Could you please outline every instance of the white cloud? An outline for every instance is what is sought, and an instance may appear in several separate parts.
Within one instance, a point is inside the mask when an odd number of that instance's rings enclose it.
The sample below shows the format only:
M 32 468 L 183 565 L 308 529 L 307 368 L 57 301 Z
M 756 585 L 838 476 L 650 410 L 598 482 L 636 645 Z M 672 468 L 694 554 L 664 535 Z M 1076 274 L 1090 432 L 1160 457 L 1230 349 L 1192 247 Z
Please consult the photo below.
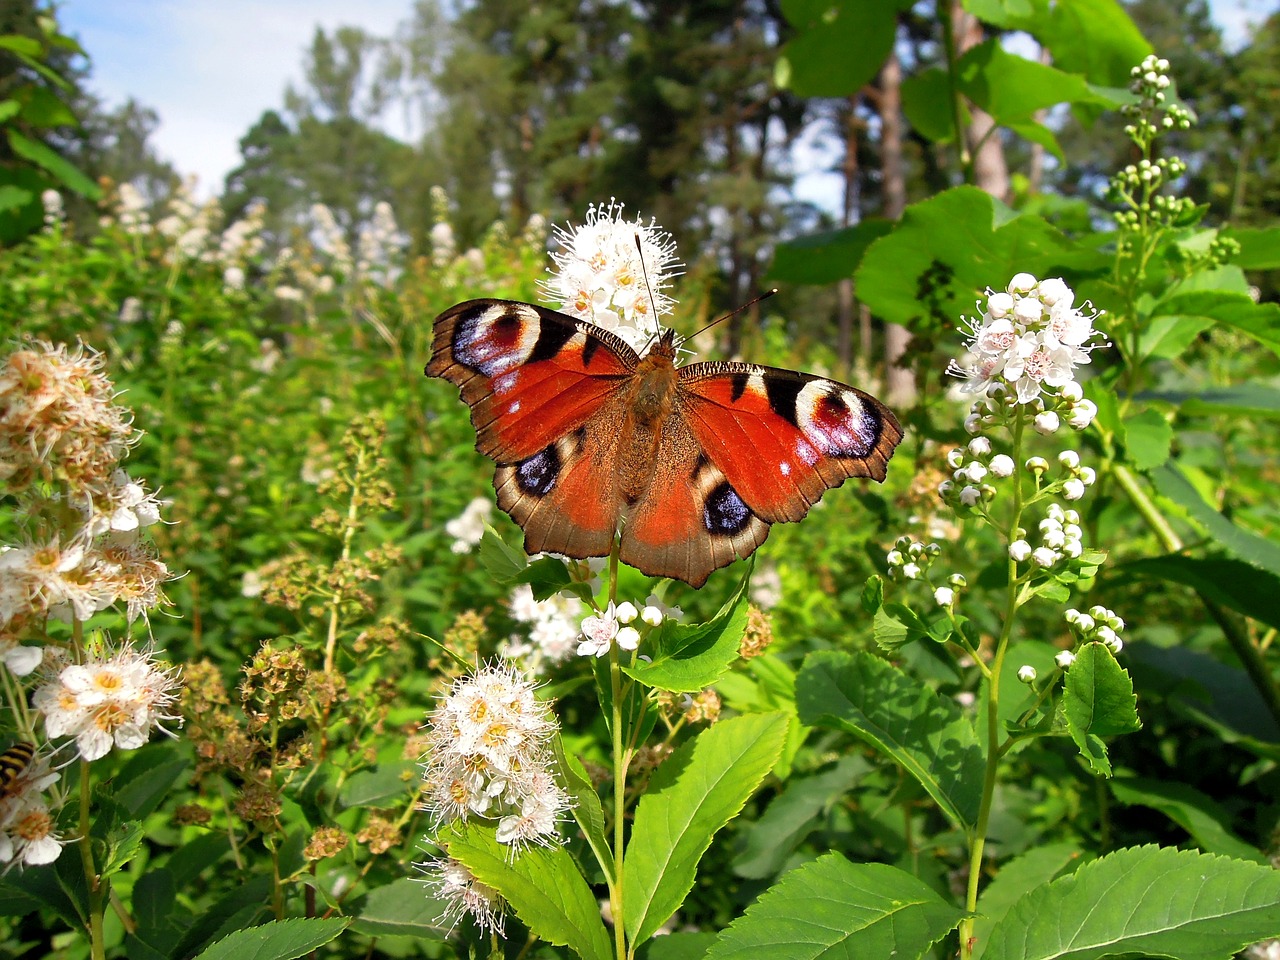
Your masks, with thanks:
M 189 0 L 178 4 L 152 0 L 68 0 L 60 8 L 60 19 L 66 31 L 79 37 L 93 64 L 89 87 L 114 106 L 131 96 L 158 111 L 162 121 L 154 139 L 159 152 L 185 173 L 199 176 L 202 194 L 220 193 L 224 176 L 239 163 L 238 141 L 265 110 L 281 106 L 286 84 L 300 82 L 302 57 L 318 25 L 330 30 L 343 25 L 358 26 L 375 35 L 390 35 L 411 12 L 410 0 L 363 0 L 358 4 L 336 0 Z

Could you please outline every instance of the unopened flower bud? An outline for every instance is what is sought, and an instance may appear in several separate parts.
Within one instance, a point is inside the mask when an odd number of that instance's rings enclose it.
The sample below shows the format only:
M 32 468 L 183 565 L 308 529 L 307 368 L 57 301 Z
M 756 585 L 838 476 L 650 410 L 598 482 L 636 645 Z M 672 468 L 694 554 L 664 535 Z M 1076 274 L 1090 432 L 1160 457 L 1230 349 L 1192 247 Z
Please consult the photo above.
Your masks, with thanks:
M 1065 670 L 1071 666 L 1075 658 L 1075 654 L 1071 651 L 1065 650 L 1058 653 L 1055 657 L 1055 662 L 1059 668 Z
M 949 587 L 937 587 L 934 592 L 934 597 L 939 606 L 946 607 L 950 607 L 954 600 L 954 590 Z
M 1011 476 L 1015 468 L 1015 464 L 1012 458 L 1004 454 L 999 454 L 992 458 L 989 464 L 991 474 L 1002 479 Z
M 1046 436 L 1054 433 L 1059 429 L 1060 421 L 1058 414 L 1053 411 L 1045 411 L 1035 416 L 1033 423 L 1034 429 L 1039 433 Z
M 1080 499 L 1084 496 L 1085 490 L 1085 485 L 1082 480 L 1075 478 L 1071 478 L 1064 482 L 1062 489 L 1063 496 L 1070 501 L 1075 501 Z
M 1057 457 L 1058 461 L 1061 465 L 1069 470 L 1074 470 L 1079 466 L 1080 462 L 1079 454 L 1073 450 L 1063 450 Z
M 1034 456 L 1027 459 L 1025 465 L 1026 469 L 1033 473 L 1042 475 L 1048 470 L 1049 466 L 1048 462 L 1045 458 L 1038 456 Z
M 638 611 L 634 604 L 625 601 L 616 607 L 615 616 L 619 623 L 626 624 L 633 622 L 638 615 Z
M 1008 552 L 1010 557 L 1018 562 L 1025 562 L 1031 555 L 1032 549 L 1027 541 L 1023 540 L 1016 540 L 1009 545 Z
M 1029 684 L 1035 681 L 1037 676 L 1037 672 L 1033 666 L 1029 665 L 1024 665 L 1019 668 L 1017 675 L 1020 682 Z

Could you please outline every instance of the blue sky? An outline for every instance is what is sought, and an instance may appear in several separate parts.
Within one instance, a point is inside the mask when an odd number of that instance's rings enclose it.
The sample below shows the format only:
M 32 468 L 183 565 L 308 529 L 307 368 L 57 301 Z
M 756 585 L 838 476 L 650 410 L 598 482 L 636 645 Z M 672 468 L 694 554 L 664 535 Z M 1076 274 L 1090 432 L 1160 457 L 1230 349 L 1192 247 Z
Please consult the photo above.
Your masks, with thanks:
M 158 111 L 162 122 L 154 140 L 161 154 L 185 174 L 197 174 L 203 195 L 219 192 L 224 175 L 239 163 L 238 141 L 264 110 L 281 106 L 286 84 L 299 81 L 302 55 L 317 25 L 330 29 L 342 25 L 357 25 L 377 35 L 390 35 L 411 12 L 411 0 L 203 0 L 64 0 L 58 12 L 65 31 L 78 37 L 94 62 L 89 87 L 113 106 L 131 96 Z M 1252 22 L 1260 21 L 1275 5 L 1276 0 L 1210 0 L 1215 16 L 1230 40 L 1238 43 Z

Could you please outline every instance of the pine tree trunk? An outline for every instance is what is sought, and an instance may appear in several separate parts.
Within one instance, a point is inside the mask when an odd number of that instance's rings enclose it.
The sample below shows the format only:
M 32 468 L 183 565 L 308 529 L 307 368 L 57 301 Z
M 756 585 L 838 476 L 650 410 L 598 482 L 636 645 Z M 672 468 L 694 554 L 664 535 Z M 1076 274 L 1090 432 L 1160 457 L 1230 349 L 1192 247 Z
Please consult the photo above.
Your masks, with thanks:
M 880 97 L 883 205 L 884 217 L 899 220 L 906 206 L 906 181 L 903 157 L 903 132 L 900 88 L 902 75 L 900 63 L 895 53 L 891 53 L 880 73 Z M 898 364 L 911 339 L 910 331 L 898 324 L 888 324 L 885 331 L 886 399 L 891 406 L 909 406 L 914 402 L 916 392 L 912 371 Z
M 848 227 L 854 222 L 859 200 L 858 130 L 859 125 L 856 113 L 860 95 L 854 94 L 849 96 L 846 106 L 841 108 L 841 117 L 845 135 L 845 153 L 842 167 L 844 180 L 844 198 L 841 226 Z M 852 277 L 847 277 L 838 282 L 837 288 L 838 308 L 837 321 L 838 325 L 837 356 L 840 376 L 848 380 L 851 374 L 853 361 L 854 294 Z
M 970 103 L 971 120 L 967 133 L 967 139 L 972 157 L 975 182 L 977 186 L 998 199 L 1007 200 L 1009 193 L 1009 178 L 1001 141 L 993 117 Z M 965 12 L 957 0 L 952 9 L 957 58 L 970 49 L 982 43 L 985 38 L 983 28 L 977 18 Z

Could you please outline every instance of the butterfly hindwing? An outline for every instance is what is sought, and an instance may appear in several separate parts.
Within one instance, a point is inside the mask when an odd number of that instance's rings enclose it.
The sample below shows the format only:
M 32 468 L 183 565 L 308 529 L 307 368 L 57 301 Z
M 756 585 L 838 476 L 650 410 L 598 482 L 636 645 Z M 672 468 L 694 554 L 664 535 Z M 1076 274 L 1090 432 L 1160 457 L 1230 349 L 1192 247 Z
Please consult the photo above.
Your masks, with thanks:
M 697 443 L 755 515 L 767 522 L 799 521 L 826 490 L 838 486 L 851 476 L 884 480 L 888 460 L 903 434 L 894 414 L 871 395 L 835 381 L 783 369 L 731 362 L 710 362 L 681 367 L 679 405 Z
M 479 451 L 500 463 L 517 463 L 536 455 L 579 428 L 625 385 L 639 358 L 625 342 L 598 327 L 534 305 L 502 300 L 470 300 L 445 311 L 435 320 L 432 358 L 426 369 L 427 375 L 445 378 L 459 387 L 464 401 L 470 406 Z

